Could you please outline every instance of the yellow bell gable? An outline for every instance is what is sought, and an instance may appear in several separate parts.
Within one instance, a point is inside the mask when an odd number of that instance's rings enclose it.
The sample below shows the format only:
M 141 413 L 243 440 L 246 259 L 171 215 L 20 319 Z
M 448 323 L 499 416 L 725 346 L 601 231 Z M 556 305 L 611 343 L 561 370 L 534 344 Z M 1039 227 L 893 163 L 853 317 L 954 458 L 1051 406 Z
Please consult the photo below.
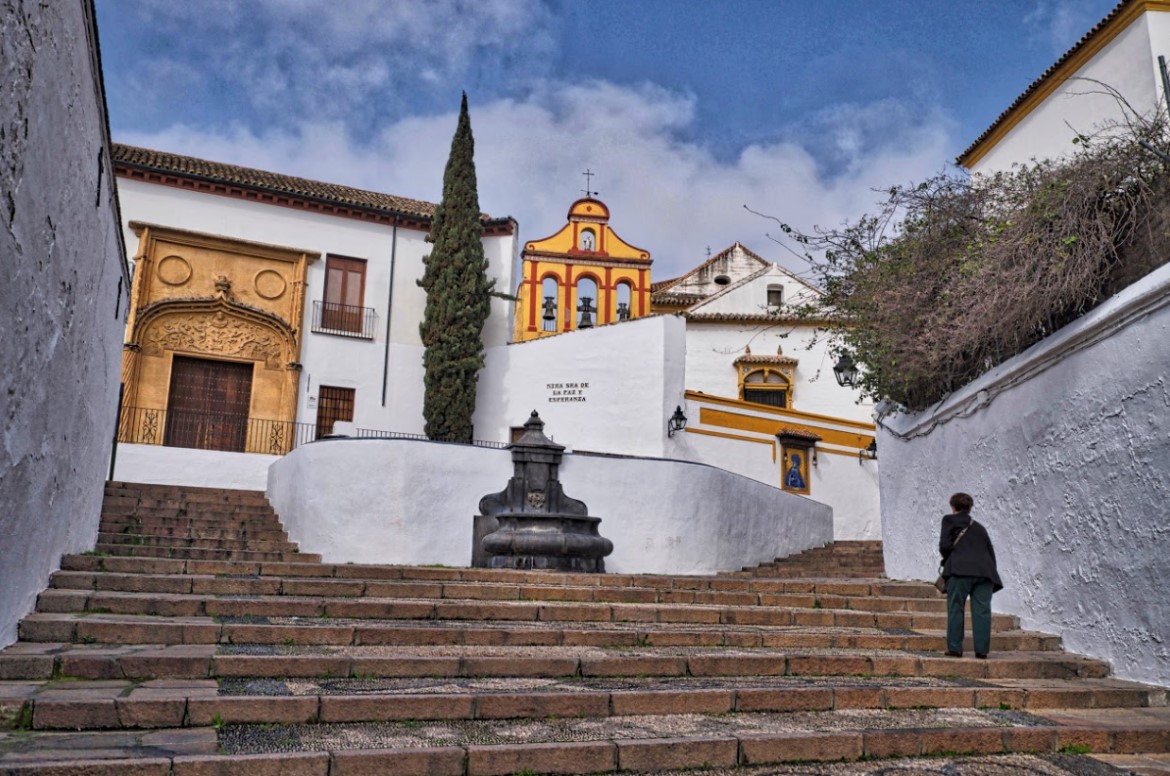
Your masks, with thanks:
M 568 223 L 552 236 L 526 243 L 524 254 L 538 254 L 545 256 L 596 258 L 627 261 L 647 264 L 651 263 L 649 252 L 629 244 L 620 238 L 608 224 L 610 215 L 608 207 L 600 200 L 585 198 L 574 202 L 568 212 Z
M 608 224 L 610 213 L 604 202 L 588 197 L 576 201 L 570 207 L 565 225 L 552 236 L 526 243 L 522 252 L 523 278 L 518 289 L 514 341 L 522 341 L 581 328 L 627 320 L 648 314 L 650 310 L 650 253 L 621 239 Z

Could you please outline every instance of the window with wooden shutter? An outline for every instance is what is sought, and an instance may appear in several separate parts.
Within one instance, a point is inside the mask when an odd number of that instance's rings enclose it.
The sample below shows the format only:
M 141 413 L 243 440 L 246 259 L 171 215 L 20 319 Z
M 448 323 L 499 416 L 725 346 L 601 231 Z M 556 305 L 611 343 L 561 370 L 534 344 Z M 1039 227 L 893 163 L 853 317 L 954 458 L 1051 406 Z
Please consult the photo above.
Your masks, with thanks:
M 344 332 L 359 333 L 363 332 L 364 302 L 364 288 L 367 262 L 365 260 L 328 255 L 326 265 L 326 275 L 324 299 L 321 322 L 322 329 Z

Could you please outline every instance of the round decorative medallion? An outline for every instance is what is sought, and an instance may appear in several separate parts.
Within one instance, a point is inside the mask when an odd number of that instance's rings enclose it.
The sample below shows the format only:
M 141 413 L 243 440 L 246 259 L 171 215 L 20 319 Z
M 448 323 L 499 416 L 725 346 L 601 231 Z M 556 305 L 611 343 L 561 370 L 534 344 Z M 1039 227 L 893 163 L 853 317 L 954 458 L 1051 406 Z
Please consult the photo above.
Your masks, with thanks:
M 586 211 L 588 212 L 592 212 L 594 210 L 593 209 L 592 205 L 587 205 L 586 207 Z
M 191 265 L 182 257 L 175 255 L 170 255 L 160 260 L 157 266 L 156 274 L 160 281 L 168 285 L 177 286 L 183 285 L 190 280 L 192 273 Z
M 279 298 L 284 294 L 287 288 L 287 282 L 276 270 L 266 269 L 259 272 L 255 277 L 254 284 L 257 294 L 263 298 L 271 300 Z

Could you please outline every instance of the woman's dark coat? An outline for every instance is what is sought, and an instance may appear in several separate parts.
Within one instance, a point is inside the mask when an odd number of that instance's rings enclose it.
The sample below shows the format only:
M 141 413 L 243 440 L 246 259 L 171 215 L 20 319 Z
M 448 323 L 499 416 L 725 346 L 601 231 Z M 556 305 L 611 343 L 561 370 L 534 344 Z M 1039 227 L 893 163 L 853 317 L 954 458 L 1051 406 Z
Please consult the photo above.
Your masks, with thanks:
M 998 574 L 994 549 L 986 529 L 978 522 L 973 520 L 968 511 L 943 516 L 939 547 L 943 562 L 942 576 L 967 576 L 989 579 L 993 584 L 995 593 L 1002 589 L 1003 585 Z M 956 547 L 955 540 L 964 528 L 969 528 Z

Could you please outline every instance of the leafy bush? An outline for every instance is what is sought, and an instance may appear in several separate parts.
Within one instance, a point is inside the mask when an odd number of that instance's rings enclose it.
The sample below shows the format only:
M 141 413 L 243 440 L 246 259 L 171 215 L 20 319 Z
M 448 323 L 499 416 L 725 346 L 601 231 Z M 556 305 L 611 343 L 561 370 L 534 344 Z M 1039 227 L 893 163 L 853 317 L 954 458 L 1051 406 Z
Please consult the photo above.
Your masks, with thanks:
M 839 325 L 824 329 L 840 351 L 848 351 L 862 368 L 862 390 L 868 397 L 890 399 L 911 411 L 923 410 L 1003 361 L 1031 346 L 1161 264 L 1170 256 L 1167 135 L 1163 120 L 1136 122 L 1093 138 L 1079 137 L 1076 152 L 1064 159 L 1039 162 L 994 175 L 969 177 L 943 173 L 917 185 L 889 188 L 877 211 L 839 229 L 803 233 L 784 224 L 783 230 L 805 249 L 825 296 L 802 312 L 811 318 L 835 317 Z

